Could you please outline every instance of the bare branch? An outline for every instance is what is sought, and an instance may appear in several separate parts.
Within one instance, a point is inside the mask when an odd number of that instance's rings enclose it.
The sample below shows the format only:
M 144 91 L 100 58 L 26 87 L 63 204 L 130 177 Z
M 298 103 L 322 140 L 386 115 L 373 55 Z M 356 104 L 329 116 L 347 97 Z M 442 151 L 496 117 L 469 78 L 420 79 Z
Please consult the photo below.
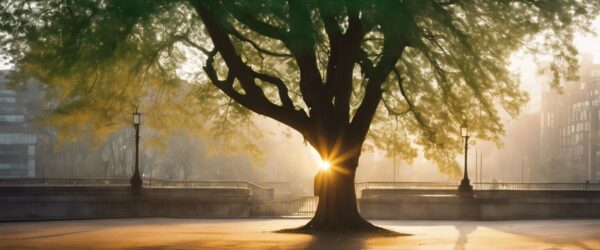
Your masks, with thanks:
M 409 107 L 407 111 L 411 112 L 415 118 L 415 119 L 419 125 L 420 128 L 427 134 L 427 138 L 428 138 L 430 142 L 435 142 L 435 138 L 431 128 L 430 127 L 418 111 L 415 106 L 413 102 L 403 86 L 403 82 L 401 78 L 401 74 L 397 68 L 394 68 L 393 71 L 396 76 L 398 80 L 397 82 L 402 96 L 403 96 Z
M 288 94 L 288 89 L 284 82 L 279 78 L 274 76 L 269 75 L 262 73 L 254 72 L 255 77 L 268 83 L 272 84 L 276 86 L 278 90 L 278 94 L 281 101 L 284 107 L 288 107 L 289 108 L 294 109 L 294 105 L 292 100 L 291 99 Z
M 249 43 L 251 46 L 259 52 L 262 53 L 272 56 L 277 57 L 291 57 L 292 55 L 288 53 L 283 53 L 271 51 L 263 48 L 255 42 L 249 39 L 241 34 L 236 30 L 235 30 L 232 26 L 228 32 L 241 41 Z
M 460 3 L 460 0 L 447 0 L 443 1 L 437 2 L 438 5 L 443 6 L 448 6 L 458 4 Z
M 189 37 L 185 36 L 181 35 L 183 36 L 178 36 L 177 39 L 185 42 L 194 48 L 200 51 L 206 55 L 209 56 L 210 53 L 212 53 L 205 48 L 198 44 L 190 40 Z
M 238 21 L 247 26 L 251 29 L 264 36 L 280 40 L 286 40 L 287 35 L 285 30 L 281 28 L 277 27 L 271 25 L 254 18 L 254 13 L 245 12 L 244 8 L 240 8 L 236 5 L 235 1 L 222 1 L 225 7 Z
M 407 110 L 402 111 L 398 111 L 393 108 L 387 101 L 385 98 L 382 98 L 382 101 L 385 107 L 388 112 L 388 114 L 392 115 L 397 116 L 403 115 L 411 111 L 409 107 Z

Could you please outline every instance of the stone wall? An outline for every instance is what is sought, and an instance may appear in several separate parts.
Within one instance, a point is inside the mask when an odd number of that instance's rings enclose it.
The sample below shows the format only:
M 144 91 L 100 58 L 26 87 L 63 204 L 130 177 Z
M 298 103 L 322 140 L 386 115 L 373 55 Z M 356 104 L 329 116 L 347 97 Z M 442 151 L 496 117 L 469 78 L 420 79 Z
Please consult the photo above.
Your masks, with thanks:
M 219 188 L 187 189 L 183 188 L 146 188 L 137 193 L 133 192 L 129 187 L 40 187 L 0 187 L 0 221 L 47 219 L 111 218 L 126 217 L 183 217 L 206 218 L 233 218 L 246 217 L 250 216 L 251 200 L 249 189 Z
M 363 195 L 359 202 L 360 213 L 366 218 L 373 219 L 440 219 L 447 220 L 464 219 L 487 220 L 516 219 L 542 219 L 565 218 L 600 218 L 600 192 L 596 191 L 517 191 L 497 190 L 475 191 L 475 198 L 464 198 L 457 196 L 454 190 L 404 190 L 382 189 L 363 190 Z
M 224 218 L 242 218 L 254 216 L 309 216 L 313 213 L 317 203 L 315 198 L 280 201 L 266 201 L 255 198 L 251 190 L 244 188 L 143 188 L 140 193 L 135 193 L 127 186 L 31 186 L 11 187 L 0 187 L 0 221 L 52 219 L 120 218 L 153 217 Z M 572 218 L 600 218 L 600 191 L 513 191 L 501 190 L 475 191 L 475 198 L 461 198 L 452 190 L 365 189 L 358 201 L 361 214 L 368 219 L 432 219 L 455 220 L 469 219 L 476 220 Z M 272 210 L 285 212 L 268 212 Z

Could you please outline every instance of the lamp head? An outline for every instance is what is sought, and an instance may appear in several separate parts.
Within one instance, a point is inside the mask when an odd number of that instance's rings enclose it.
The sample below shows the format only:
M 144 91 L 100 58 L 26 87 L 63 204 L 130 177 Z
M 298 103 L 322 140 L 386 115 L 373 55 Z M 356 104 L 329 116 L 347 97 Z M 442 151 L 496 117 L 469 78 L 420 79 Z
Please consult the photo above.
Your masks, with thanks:
M 141 123 L 141 115 L 137 110 L 136 108 L 136 110 L 133 114 L 133 124 L 136 125 L 140 125 Z
M 461 135 L 462 137 L 466 137 L 470 135 L 469 134 L 468 127 L 466 125 L 462 125 L 464 126 L 461 126 Z

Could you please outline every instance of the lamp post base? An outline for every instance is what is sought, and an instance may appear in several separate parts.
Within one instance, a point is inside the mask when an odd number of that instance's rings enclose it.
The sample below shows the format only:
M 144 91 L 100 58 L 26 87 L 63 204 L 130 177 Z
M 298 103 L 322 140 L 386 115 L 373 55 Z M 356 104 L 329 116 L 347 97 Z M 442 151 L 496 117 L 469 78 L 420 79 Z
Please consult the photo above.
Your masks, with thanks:
M 130 184 L 132 188 L 137 189 L 141 189 L 142 185 L 142 181 L 139 175 L 134 174 L 131 178 L 130 180 Z
M 473 188 L 471 184 L 469 179 L 464 179 L 460 181 L 462 182 L 461 183 L 458 188 L 458 192 L 460 196 L 465 197 L 473 197 Z

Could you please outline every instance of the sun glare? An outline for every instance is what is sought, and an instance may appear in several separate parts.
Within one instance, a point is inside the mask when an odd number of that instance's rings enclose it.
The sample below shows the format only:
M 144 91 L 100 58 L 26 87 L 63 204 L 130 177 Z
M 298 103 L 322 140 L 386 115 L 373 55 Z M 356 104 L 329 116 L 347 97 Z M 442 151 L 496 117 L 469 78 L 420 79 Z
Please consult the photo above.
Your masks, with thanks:
M 317 167 L 321 170 L 329 170 L 331 167 L 331 162 L 323 159 L 315 149 L 311 147 L 311 149 L 310 151 L 312 156 L 315 161 Z
M 324 161 L 322 160 L 319 164 L 319 168 L 323 170 L 328 170 L 331 166 L 330 162 L 326 161 Z

